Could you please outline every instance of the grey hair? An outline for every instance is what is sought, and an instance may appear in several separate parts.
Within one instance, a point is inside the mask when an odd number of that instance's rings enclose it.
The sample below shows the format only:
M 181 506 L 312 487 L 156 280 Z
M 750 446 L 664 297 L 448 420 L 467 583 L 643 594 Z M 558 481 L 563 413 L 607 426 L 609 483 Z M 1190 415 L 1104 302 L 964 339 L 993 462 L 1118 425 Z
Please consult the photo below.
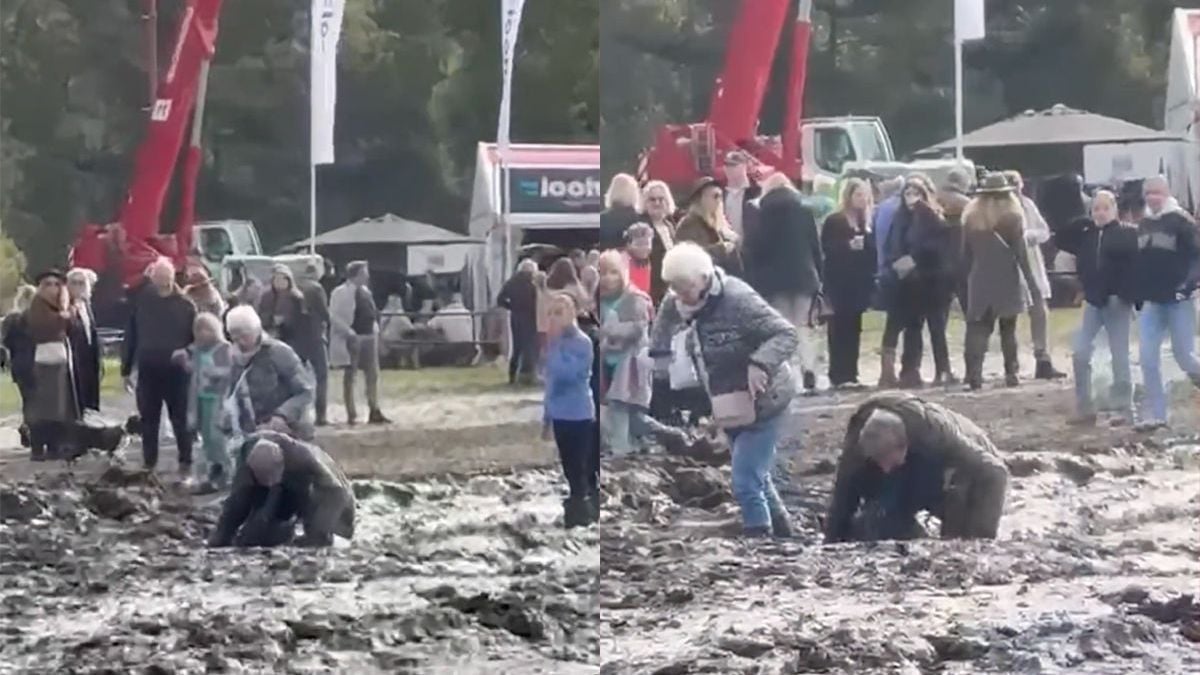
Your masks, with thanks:
M 248 334 L 261 335 L 262 331 L 261 319 L 253 307 L 246 305 L 239 305 L 229 310 L 226 316 L 226 327 L 230 335 L 244 335 Z
M 362 272 L 369 269 L 367 261 L 361 260 L 357 260 L 348 263 L 346 267 L 346 278 L 351 279 L 357 276 Z
M 174 264 L 169 258 L 162 256 L 150 263 L 145 270 L 145 275 L 148 277 L 152 277 L 155 271 L 161 269 L 166 269 L 173 276 L 176 270 Z
M 680 242 L 669 250 L 664 256 L 661 275 L 663 280 L 669 284 L 707 279 L 712 277 L 715 267 L 712 258 L 703 248 L 692 242 Z
M 796 189 L 791 180 L 782 172 L 776 172 L 767 176 L 762 183 L 762 192 L 765 194 L 780 188 L 786 188 L 795 191 Z
M 1152 185 L 1166 190 L 1170 192 L 1170 184 L 1166 177 L 1161 175 L 1155 175 L 1144 180 L 1143 185 L 1143 194 L 1150 189 Z
M 906 446 L 908 441 L 906 428 L 903 419 L 895 413 L 884 409 L 874 409 L 859 431 L 858 444 L 862 452 L 869 458 L 875 458 L 886 451 L 891 450 L 897 446 Z
M 537 263 L 531 258 L 525 258 L 518 263 L 517 270 L 519 272 L 527 272 L 532 273 L 537 271 L 538 269 Z
M 605 208 L 612 208 L 616 206 L 627 206 L 640 210 L 641 195 L 636 178 L 629 174 L 619 173 L 612 178 L 605 196 Z

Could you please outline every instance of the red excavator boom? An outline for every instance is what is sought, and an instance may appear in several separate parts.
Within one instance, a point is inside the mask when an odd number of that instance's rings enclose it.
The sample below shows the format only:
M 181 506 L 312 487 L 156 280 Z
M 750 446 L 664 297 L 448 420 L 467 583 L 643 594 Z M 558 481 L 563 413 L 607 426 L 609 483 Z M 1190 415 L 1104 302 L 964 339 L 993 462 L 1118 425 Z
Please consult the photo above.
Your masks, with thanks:
M 812 0 L 782 0 L 743 0 L 738 16 L 731 30 L 723 69 L 715 83 L 708 118 L 700 123 L 664 126 L 656 133 L 653 145 L 643 157 L 641 163 L 642 178 L 660 179 L 675 187 L 685 188 L 701 176 L 722 177 L 724 154 L 739 148 L 748 152 L 760 166 L 754 171 L 780 170 L 795 180 L 800 181 L 799 137 L 811 26 Z M 780 141 L 757 136 L 760 114 L 783 29 L 792 8 L 796 8 L 784 123 Z
M 154 89 L 147 132 L 138 149 L 127 195 L 116 222 L 108 225 L 85 224 L 76 241 L 71 256 L 71 264 L 93 269 L 103 278 L 114 277 L 127 287 L 137 286 L 147 265 L 161 256 L 171 258 L 179 268 L 185 264 L 192 244 L 196 182 L 202 159 L 200 140 L 208 68 L 214 53 L 222 0 L 187 0 L 180 19 L 178 32 L 167 68 Z M 163 233 L 162 223 L 164 204 L 177 171 L 179 175 L 179 200 L 178 217 L 172 233 Z M 148 16 L 154 19 L 157 0 L 146 0 Z M 190 127 L 191 132 L 188 147 L 183 145 Z

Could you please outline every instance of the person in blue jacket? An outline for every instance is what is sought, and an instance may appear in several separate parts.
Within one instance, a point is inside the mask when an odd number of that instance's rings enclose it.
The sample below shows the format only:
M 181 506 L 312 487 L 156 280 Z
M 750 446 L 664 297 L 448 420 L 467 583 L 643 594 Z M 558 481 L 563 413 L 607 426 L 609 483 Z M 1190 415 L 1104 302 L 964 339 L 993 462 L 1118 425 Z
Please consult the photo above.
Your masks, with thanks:
M 543 440 L 553 439 L 557 445 L 563 472 L 569 487 L 569 496 L 564 502 L 564 525 L 568 527 L 585 526 L 598 520 L 599 451 L 595 404 L 591 383 L 594 355 L 592 340 L 582 331 L 577 322 L 578 309 L 571 295 L 558 292 L 552 294 L 549 300 L 548 342 L 544 359 L 544 399 Z

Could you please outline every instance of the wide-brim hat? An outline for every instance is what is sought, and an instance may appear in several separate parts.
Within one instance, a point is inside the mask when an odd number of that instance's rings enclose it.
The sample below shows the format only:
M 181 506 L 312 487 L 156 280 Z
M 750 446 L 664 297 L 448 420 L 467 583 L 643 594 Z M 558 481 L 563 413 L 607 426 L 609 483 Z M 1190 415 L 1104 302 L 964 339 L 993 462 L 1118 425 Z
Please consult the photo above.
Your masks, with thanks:
M 986 174 L 979 183 L 976 189 L 976 194 L 1000 194 L 1011 193 L 1015 191 L 1015 187 L 1011 184 L 1005 175 L 997 172 Z
M 703 191 L 712 186 L 722 187 L 722 183 L 715 178 L 710 176 L 706 176 L 697 180 L 693 185 L 687 200 L 689 204 L 695 201 Z
M 35 284 L 39 284 L 45 279 L 50 278 L 54 278 L 63 283 L 68 282 L 65 274 L 62 270 L 55 268 L 51 268 L 41 272 L 35 277 L 34 282 Z

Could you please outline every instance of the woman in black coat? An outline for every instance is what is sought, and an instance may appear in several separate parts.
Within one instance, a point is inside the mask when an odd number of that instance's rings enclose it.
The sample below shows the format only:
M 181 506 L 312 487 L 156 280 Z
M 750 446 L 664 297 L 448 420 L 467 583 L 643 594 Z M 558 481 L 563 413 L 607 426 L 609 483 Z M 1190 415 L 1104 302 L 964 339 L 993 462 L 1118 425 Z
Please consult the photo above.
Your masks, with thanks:
M 76 310 L 66 332 L 71 351 L 71 358 L 76 397 L 80 411 L 100 409 L 100 385 L 102 370 L 101 349 L 95 316 L 91 303 L 92 290 L 96 274 L 88 269 L 76 268 L 67 273 L 67 287 L 70 298 Z
M 875 288 L 876 252 L 873 233 L 870 228 L 871 218 L 871 188 L 864 180 L 852 178 L 845 183 L 840 200 L 840 209 L 827 218 L 820 234 L 825 260 L 825 298 L 833 310 L 827 324 L 829 359 L 829 379 L 832 386 L 858 385 L 858 365 L 862 327 L 862 315 L 870 308 Z
M 644 219 L 639 212 L 640 193 L 636 178 L 627 174 L 617 174 L 610 183 L 605 202 L 606 209 L 601 213 L 599 235 L 600 250 L 622 249 L 624 245 L 624 235 L 629 226 Z

